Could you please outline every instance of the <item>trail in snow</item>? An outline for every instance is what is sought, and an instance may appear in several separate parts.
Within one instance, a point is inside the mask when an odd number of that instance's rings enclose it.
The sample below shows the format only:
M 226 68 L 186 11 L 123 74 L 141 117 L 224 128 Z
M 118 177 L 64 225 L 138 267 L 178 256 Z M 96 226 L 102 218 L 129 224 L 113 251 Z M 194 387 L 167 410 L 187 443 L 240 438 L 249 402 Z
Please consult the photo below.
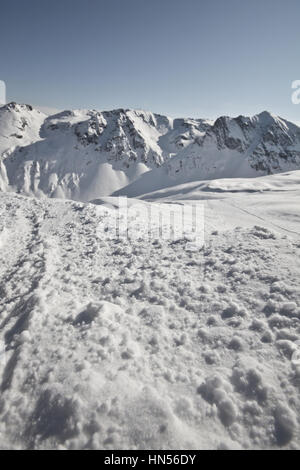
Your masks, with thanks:
M 222 204 L 224 204 L 229 206 L 232 208 L 245 213 L 253 218 L 258 219 L 258 220 L 263 222 L 265 226 L 269 226 L 267 227 L 278 229 L 281 231 L 300 236 L 300 233 L 296 231 L 288 229 L 277 224 L 268 218 L 260 216 L 248 210 L 233 203 L 229 203 L 228 200 L 224 201 L 223 199 Z M 220 201 L 218 201 L 218 204 L 220 204 Z M 238 216 L 235 217 L 238 218 Z
M 97 205 L 55 200 L 40 200 L 0 192 L 0 347 L 0 443 L 2 448 L 182 449 L 187 448 L 299 448 L 300 370 L 295 358 L 300 342 L 299 238 L 270 227 L 269 220 L 257 223 L 257 217 L 231 205 L 241 203 L 231 199 L 206 201 L 206 245 L 191 254 L 184 237 L 175 242 L 141 237 L 117 239 L 111 236 L 114 221 L 115 209 Z

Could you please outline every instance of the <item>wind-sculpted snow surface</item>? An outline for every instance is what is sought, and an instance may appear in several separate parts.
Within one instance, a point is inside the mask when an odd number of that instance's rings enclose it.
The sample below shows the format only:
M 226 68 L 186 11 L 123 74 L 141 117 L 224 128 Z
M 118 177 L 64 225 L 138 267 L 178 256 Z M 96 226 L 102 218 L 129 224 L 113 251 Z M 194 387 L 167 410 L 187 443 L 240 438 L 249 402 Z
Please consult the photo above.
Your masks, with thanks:
M 143 237 L 121 239 L 110 236 L 115 220 L 115 210 L 112 198 L 110 206 L 56 200 L 28 198 L 10 193 L 0 193 L 0 443 L 2 448 L 67 449 L 154 449 L 299 448 L 300 370 L 299 354 L 300 326 L 300 297 L 299 286 L 300 264 L 300 228 L 293 213 L 293 231 L 280 222 L 276 228 L 265 212 L 258 217 L 247 212 L 252 195 L 224 200 L 208 200 L 205 207 L 206 234 L 205 245 L 191 252 L 185 237 L 175 241 Z M 285 195 L 274 197 L 272 210 L 282 215 Z
M 120 109 L 109 111 L 83 110 L 65 111 L 48 117 L 30 106 L 11 103 L 0 108 L 0 191 L 13 191 L 27 195 L 44 196 L 86 201 L 113 194 L 118 191 L 129 196 L 135 196 L 186 182 L 231 177 L 252 177 L 300 169 L 300 128 L 292 123 L 266 112 L 249 118 L 241 116 L 236 118 L 220 117 L 215 122 L 204 119 L 175 119 L 145 111 Z

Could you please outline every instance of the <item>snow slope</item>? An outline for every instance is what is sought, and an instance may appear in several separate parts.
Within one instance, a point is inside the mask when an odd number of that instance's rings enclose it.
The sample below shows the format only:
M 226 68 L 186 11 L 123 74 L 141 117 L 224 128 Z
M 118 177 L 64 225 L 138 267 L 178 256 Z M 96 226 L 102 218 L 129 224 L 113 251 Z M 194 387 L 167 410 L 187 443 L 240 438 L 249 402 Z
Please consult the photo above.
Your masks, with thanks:
M 300 169 L 300 128 L 294 124 L 269 113 L 264 112 L 250 118 L 241 116 L 236 118 L 220 117 L 215 122 L 204 119 L 175 119 L 144 111 L 119 109 L 111 111 L 80 110 L 64 111 L 49 117 L 29 106 L 11 103 L 0 108 L 0 190 L 42 197 L 53 197 L 87 201 L 110 195 L 126 194 L 133 197 L 163 188 L 194 181 L 234 177 L 253 177 Z
M 299 197 L 299 190 L 275 190 L 259 193 L 228 193 L 234 182 L 216 182 L 214 187 L 225 190 L 210 197 L 210 191 L 205 191 L 205 245 L 192 252 L 188 248 L 188 240 L 185 236 L 174 241 L 145 236 L 145 210 L 154 202 L 140 201 L 139 216 L 134 215 L 136 235 L 139 221 L 143 235 L 122 239 L 112 236 L 116 211 L 121 202 L 116 198 L 104 198 L 92 204 L 58 200 L 28 198 L 11 193 L 0 192 L 0 444 L 2 448 L 121 449 L 205 449 L 244 448 L 297 449 L 300 443 L 299 353 L 300 329 L 300 230 L 299 211 L 290 201 Z M 160 201 L 164 211 L 177 199 L 165 194 Z M 181 199 L 180 204 L 203 204 L 203 200 Z M 250 184 L 239 180 L 236 187 Z
M 14 155 L 21 147 L 30 145 L 39 140 L 40 129 L 46 117 L 44 114 L 28 105 L 18 105 L 14 103 L 11 103 L 0 108 L 0 191 L 4 191 L 11 187 L 11 179 L 7 173 L 7 168 L 6 161 L 15 159 Z
M 146 199 L 164 199 L 168 198 L 177 199 L 197 199 L 213 197 L 226 197 L 226 194 L 231 195 L 234 193 L 261 193 L 263 192 L 298 191 L 300 186 L 300 171 L 297 170 L 289 172 L 253 178 L 229 178 L 209 180 L 191 182 L 160 189 L 156 191 L 141 194 L 139 198 Z

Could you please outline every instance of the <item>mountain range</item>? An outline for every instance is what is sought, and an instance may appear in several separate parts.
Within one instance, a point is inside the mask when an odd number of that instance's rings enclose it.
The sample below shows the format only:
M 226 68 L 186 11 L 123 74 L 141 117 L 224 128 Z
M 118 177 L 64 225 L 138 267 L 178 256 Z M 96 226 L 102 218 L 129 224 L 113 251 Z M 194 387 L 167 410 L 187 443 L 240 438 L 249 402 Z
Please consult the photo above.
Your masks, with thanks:
M 120 195 L 137 196 L 167 187 L 189 182 L 234 177 L 249 178 L 300 169 L 300 126 L 265 111 L 252 117 L 239 116 L 235 118 L 223 116 L 215 120 L 184 118 L 176 119 L 140 110 L 118 109 L 110 111 L 84 110 L 65 111 L 49 116 L 29 105 L 10 103 L 0 108 L 0 191 L 12 191 L 27 195 L 54 197 L 86 201 L 109 195 Z

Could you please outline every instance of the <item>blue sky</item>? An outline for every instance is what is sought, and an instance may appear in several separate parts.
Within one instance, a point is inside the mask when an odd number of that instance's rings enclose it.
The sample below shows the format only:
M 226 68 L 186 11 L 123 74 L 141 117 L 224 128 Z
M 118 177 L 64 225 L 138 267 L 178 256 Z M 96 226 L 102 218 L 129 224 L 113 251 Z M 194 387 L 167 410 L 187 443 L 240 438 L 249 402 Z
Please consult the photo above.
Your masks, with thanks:
M 295 121 L 300 121 L 300 106 L 291 103 L 291 82 L 300 78 L 300 0 L 294 0 L 72 0 L 1 0 L 0 21 L 0 78 L 7 83 L 7 99 L 61 109 L 82 107 L 86 108 L 109 109 L 120 107 L 141 108 L 174 116 L 211 117 L 222 115 L 254 114 L 265 109 Z

